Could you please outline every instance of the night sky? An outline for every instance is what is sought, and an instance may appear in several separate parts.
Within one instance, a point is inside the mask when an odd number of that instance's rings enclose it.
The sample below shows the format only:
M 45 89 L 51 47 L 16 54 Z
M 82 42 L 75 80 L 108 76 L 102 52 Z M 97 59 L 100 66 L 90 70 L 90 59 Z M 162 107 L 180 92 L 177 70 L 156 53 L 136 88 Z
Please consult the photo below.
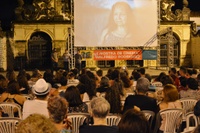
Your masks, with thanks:
M 18 5 L 18 0 L 0 0 L 0 19 L 2 27 L 4 31 L 9 30 L 10 30 L 11 24 L 11 22 L 15 20 L 15 17 L 14 10 Z M 188 0 L 189 4 L 188 6 L 191 10 L 192 11 L 200 11 L 200 7 L 199 0 Z M 181 9 L 182 9 L 183 5 L 182 0 L 174 0 L 176 4 L 175 5 L 172 9 L 172 10 Z M 24 0 L 24 3 L 27 4 L 32 3 L 33 0 Z

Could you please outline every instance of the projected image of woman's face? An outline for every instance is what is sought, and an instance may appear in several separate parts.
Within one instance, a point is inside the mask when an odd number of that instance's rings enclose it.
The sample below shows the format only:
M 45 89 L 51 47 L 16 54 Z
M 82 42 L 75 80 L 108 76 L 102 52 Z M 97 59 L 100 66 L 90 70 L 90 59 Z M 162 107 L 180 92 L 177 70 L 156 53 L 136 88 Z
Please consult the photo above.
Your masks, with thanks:
M 127 19 L 127 14 L 125 9 L 126 8 L 122 7 L 119 6 L 115 8 L 114 13 L 114 22 L 119 26 L 121 26 L 126 25 Z

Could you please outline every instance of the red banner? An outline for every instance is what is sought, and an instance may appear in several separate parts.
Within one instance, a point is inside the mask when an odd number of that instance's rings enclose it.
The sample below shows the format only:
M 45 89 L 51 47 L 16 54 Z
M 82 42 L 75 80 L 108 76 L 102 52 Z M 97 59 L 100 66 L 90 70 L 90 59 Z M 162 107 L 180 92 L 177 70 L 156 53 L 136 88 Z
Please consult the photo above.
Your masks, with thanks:
M 140 50 L 94 50 L 94 60 L 142 60 L 142 51 Z

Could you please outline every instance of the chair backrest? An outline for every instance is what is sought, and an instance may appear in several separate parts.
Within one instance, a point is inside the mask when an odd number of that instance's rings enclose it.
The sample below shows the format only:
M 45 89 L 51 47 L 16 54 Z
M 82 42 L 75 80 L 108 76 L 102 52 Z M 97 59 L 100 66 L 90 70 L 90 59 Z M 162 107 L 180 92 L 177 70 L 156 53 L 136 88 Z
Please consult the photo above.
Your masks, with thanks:
M 72 129 L 73 133 L 79 133 L 79 128 L 82 124 L 83 126 L 84 120 L 85 122 L 87 118 L 88 119 L 90 117 L 89 113 L 68 113 L 67 117 L 68 116 L 67 118 L 70 120 L 71 120 L 72 124 Z
M 22 120 L 18 118 L 11 118 L 7 117 L 5 118 L 0 118 L 0 133 L 15 133 L 15 131 L 19 122 Z
M 196 99 L 186 98 L 181 98 L 180 101 L 182 105 L 182 107 L 184 111 L 183 114 L 184 112 L 183 116 L 183 120 L 184 122 L 186 118 L 186 114 L 189 112 L 190 112 L 194 110 L 194 106 L 196 105 L 197 100 Z
M 18 113 L 18 117 L 21 118 L 22 118 L 22 113 L 21 106 L 15 103 L 3 102 L 4 103 L 0 103 L 0 111 L 1 111 L 6 114 L 9 116 L 7 117 L 16 117 L 15 114 L 16 110 Z
M 182 119 L 183 110 L 182 109 L 174 108 L 172 109 L 166 109 L 162 110 L 159 112 L 160 116 L 166 117 L 165 118 L 165 120 L 164 133 L 176 133 L 176 131 L 179 127 L 181 123 Z
M 142 110 L 142 111 L 145 115 L 145 116 L 149 122 L 150 132 L 152 128 L 152 123 L 154 119 L 155 115 L 156 114 L 152 111 L 148 110 Z
M 187 131 L 191 129 L 192 127 L 192 129 L 196 128 L 199 124 L 199 120 L 197 116 L 195 116 L 193 111 L 189 112 L 186 114 L 186 128 L 183 130 Z
M 117 126 L 121 119 L 121 116 L 120 115 L 110 114 L 106 116 L 107 124 L 107 125 L 112 126 Z

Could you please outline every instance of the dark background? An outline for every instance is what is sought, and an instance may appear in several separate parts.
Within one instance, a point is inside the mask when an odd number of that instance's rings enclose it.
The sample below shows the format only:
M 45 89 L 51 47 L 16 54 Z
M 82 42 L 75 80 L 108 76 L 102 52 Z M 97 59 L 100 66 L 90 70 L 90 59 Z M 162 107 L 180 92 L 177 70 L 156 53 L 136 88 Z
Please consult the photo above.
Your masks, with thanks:
M 11 24 L 15 19 L 15 15 L 14 10 L 18 5 L 18 0 L 0 0 L 0 17 L 1 25 L 3 30 L 6 31 L 11 29 Z M 200 13 L 200 7 L 199 0 L 188 0 L 189 3 L 188 8 L 190 8 L 191 11 L 199 11 Z M 181 9 L 183 8 L 183 4 L 182 0 L 174 0 L 176 4 L 175 5 L 172 9 L 173 11 L 177 9 Z M 30 4 L 34 1 L 32 0 L 24 0 L 24 3 L 26 4 Z

